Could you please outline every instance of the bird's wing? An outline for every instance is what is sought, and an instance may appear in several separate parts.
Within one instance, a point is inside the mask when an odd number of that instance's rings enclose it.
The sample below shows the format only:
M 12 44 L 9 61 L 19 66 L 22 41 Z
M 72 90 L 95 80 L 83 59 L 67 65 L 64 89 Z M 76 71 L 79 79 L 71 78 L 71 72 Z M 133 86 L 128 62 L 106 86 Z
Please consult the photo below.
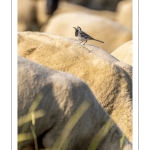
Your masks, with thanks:
M 81 33 L 80 31 L 80 35 L 88 39 L 93 39 L 91 36 L 86 33 L 82 31 Z

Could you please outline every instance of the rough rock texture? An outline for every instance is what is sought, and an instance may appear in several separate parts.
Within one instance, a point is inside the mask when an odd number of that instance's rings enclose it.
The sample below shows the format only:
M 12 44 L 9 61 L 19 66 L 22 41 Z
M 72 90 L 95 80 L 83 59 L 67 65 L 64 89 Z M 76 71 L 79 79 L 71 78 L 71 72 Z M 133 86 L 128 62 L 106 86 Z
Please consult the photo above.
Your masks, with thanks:
M 123 25 L 131 29 L 132 29 L 132 1 L 128 0 L 124 1 L 122 1 L 118 3 L 116 13 L 116 20 Z
M 73 28 L 73 27 L 80 26 L 84 32 L 85 31 L 88 34 L 94 38 L 105 42 L 106 43 L 102 43 L 95 41 L 88 41 L 88 43 L 91 43 L 99 47 L 104 49 L 108 52 L 110 53 L 118 47 L 124 43 L 128 41 L 132 40 L 132 33 L 130 29 L 126 28 L 118 23 L 112 20 L 106 18 L 88 14 L 80 12 L 71 12 L 69 13 L 65 13 L 55 16 L 50 19 L 48 23 L 43 30 L 43 32 L 60 35 L 62 36 L 75 38 L 75 31 Z
M 132 67 L 121 62 L 120 62 L 114 57 L 105 51 L 99 48 L 92 45 L 86 44 L 85 46 L 76 41 L 72 39 L 62 37 L 44 33 L 32 32 L 19 32 L 18 35 L 18 53 L 19 55 L 30 59 L 36 62 L 45 66 L 73 74 L 78 77 L 84 80 L 90 87 L 99 102 L 104 108 L 112 117 L 121 129 L 131 141 L 132 139 L 132 81 L 130 76 L 132 76 Z
M 132 51 L 132 41 L 128 41 L 130 42 L 125 43 L 112 52 L 111 54 L 121 61 L 122 62 L 126 63 L 130 65 L 132 65 L 132 56 L 133 58 Z
M 109 119 L 111 121 L 112 125 L 104 138 L 101 143 L 98 144 L 98 150 L 125 150 L 127 146 L 131 150 L 132 146 L 130 142 L 125 138 L 121 149 L 120 148 L 120 140 L 123 135 L 121 131 L 108 115 L 97 101 L 86 83 L 76 77 L 72 75 L 51 69 L 49 69 L 31 61 L 22 57 L 18 57 L 18 119 L 26 115 L 34 110 L 35 113 L 41 110 L 44 111 L 45 115 L 36 119 L 35 127 L 35 131 L 38 141 L 38 149 L 47 148 L 52 148 L 57 140 L 57 139 L 61 137 L 61 134 L 65 126 L 68 121 L 77 110 L 81 112 L 77 114 L 82 116 L 75 124 L 75 125 L 70 132 L 69 137 L 64 141 L 68 141 L 66 149 L 61 147 L 60 149 L 73 150 L 87 150 L 91 141 L 100 130 L 103 131 L 102 126 L 107 124 Z M 22 146 L 18 149 L 22 149 L 26 150 L 30 148 L 30 150 L 34 148 L 34 143 L 32 139 L 22 143 Z M 36 107 L 31 107 L 35 101 L 35 97 L 41 92 L 43 96 L 39 102 Z M 22 133 L 23 126 L 18 127 L 18 134 Z M 26 132 L 31 132 L 29 127 L 27 128 Z M 62 134 L 62 137 L 68 133 L 67 131 Z M 80 114 L 84 108 L 85 110 L 82 115 Z M 29 122 L 29 126 L 32 124 Z M 58 150 L 60 148 L 55 148 Z

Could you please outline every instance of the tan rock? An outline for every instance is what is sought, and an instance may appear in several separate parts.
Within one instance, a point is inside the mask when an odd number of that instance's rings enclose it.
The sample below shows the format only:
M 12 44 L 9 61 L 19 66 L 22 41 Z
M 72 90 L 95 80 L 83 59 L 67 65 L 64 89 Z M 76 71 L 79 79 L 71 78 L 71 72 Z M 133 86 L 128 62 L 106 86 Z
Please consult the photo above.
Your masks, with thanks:
M 130 65 L 132 65 L 132 56 L 133 58 L 132 51 L 132 41 L 128 41 L 130 42 L 125 43 L 112 52 L 111 54 L 122 62 L 126 63 Z
M 71 13 L 65 13 L 55 16 L 50 19 L 48 23 L 43 30 L 43 31 L 48 33 L 55 34 L 67 37 L 75 38 L 75 32 L 73 28 L 73 27 L 80 26 L 84 32 L 85 31 L 88 34 L 94 38 L 105 42 L 106 43 L 102 43 L 95 41 L 88 41 L 88 43 L 91 43 L 105 50 L 110 53 L 115 49 L 124 43 L 132 39 L 132 33 L 130 29 L 128 29 L 121 25 L 116 22 L 106 18 L 88 14 L 80 12 L 73 12 Z
M 118 3 L 116 11 L 116 20 L 123 25 L 131 29 L 132 29 L 132 1 L 128 0 L 124 1 L 122 1 Z
M 94 147 L 96 143 L 97 143 L 96 150 L 125 150 L 128 146 L 128 150 L 132 150 L 132 145 L 125 137 L 122 143 L 122 148 L 120 148 L 121 140 L 119 140 L 123 138 L 123 134 L 116 124 L 113 121 L 97 101 L 92 92 L 86 83 L 76 77 L 72 75 L 44 67 L 40 65 L 22 57 L 18 57 L 18 119 L 19 119 L 18 123 L 19 127 L 18 130 L 18 134 L 31 132 L 30 128 L 32 127 L 31 121 L 25 124 L 24 123 L 22 117 L 34 113 L 35 120 L 34 131 L 36 135 L 37 139 L 38 149 L 53 148 L 59 150 L 65 149 L 68 150 L 87 150 L 95 136 L 100 135 L 98 136 L 99 140 L 98 142 L 94 143 Z M 34 150 L 34 142 L 33 138 L 32 138 L 19 144 L 18 150 L 26 150 Z M 38 114 L 43 114 L 39 117 Z M 26 130 L 23 126 L 26 125 Z
M 132 81 L 130 76 L 132 68 L 131 66 L 118 61 L 117 59 L 102 49 L 99 48 L 92 45 L 86 44 L 85 46 L 72 39 L 67 38 L 44 33 L 32 32 L 19 32 L 18 35 L 18 55 L 22 56 L 32 60 L 47 67 L 52 68 L 73 74 L 78 77 L 85 81 L 89 86 L 93 92 L 99 102 L 110 115 L 125 134 L 131 142 L 132 138 Z M 130 73 L 126 72 L 130 69 Z

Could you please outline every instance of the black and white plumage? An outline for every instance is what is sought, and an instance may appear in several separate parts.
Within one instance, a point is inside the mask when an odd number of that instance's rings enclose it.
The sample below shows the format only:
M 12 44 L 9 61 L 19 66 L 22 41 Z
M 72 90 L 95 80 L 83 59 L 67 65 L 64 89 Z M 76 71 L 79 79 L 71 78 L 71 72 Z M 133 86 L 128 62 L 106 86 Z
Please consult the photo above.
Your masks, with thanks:
M 103 43 L 105 42 L 95 39 L 86 33 L 82 31 L 82 30 L 78 25 L 77 28 L 73 27 L 75 30 L 75 36 L 78 37 L 78 38 L 81 42 L 80 43 L 84 42 L 83 46 L 88 40 L 93 40 Z

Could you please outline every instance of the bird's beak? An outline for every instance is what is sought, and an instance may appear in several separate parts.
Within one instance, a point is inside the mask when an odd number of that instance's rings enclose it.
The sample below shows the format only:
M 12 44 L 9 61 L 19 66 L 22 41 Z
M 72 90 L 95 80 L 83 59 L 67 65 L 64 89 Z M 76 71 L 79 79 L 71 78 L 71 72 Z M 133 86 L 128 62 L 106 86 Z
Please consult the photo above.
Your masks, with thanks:
M 72 28 L 77 29 L 75 27 Z

